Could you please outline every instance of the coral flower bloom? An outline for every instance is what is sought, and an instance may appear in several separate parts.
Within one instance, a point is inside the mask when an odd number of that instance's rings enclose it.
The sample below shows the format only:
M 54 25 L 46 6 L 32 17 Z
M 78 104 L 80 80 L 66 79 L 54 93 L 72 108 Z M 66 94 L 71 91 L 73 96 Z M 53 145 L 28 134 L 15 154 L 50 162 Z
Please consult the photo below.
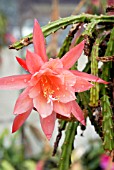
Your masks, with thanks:
M 74 70 L 68 70 L 73 66 L 80 56 L 83 50 L 84 46 L 84 41 L 83 41 L 64 55 L 61 59 L 57 58 L 48 60 L 46 53 L 45 44 L 45 40 L 43 34 L 39 25 L 35 19 L 34 26 L 33 35 L 34 53 L 27 50 L 26 60 L 17 57 L 18 62 L 29 74 L 11 76 L 7 77 L 0 78 L 0 89 L 24 89 L 18 98 L 15 105 L 14 110 L 14 114 L 16 114 L 13 125 L 12 132 L 14 132 L 20 128 L 30 114 L 33 107 L 37 110 L 40 116 L 40 120 L 42 128 L 44 132 L 48 139 L 50 139 L 52 135 L 54 127 L 57 114 L 70 118 L 72 114 L 80 122 L 85 125 L 83 113 L 76 101 L 75 92 L 81 92 L 90 89 L 93 85 L 88 81 L 93 81 L 106 84 L 107 82 L 95 76 L 85 73 Z

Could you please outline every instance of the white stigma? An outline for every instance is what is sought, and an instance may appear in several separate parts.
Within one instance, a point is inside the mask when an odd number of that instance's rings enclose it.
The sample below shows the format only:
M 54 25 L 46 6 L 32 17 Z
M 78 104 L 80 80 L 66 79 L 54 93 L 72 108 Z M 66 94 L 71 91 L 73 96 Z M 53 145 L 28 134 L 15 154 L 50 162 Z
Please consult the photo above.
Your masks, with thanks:
M 52 97 L 52 95 L 49 95 L 47 103 L 51 103 L 51 107 L 53 105 L 53 101 L 57 101 L 58 99 Z

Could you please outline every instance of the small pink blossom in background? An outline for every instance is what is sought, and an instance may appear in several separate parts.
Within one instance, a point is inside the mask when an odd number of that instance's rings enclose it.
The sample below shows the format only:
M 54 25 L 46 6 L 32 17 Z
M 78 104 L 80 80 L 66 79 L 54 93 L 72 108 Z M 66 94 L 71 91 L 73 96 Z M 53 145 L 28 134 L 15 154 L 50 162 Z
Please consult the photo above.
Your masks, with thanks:
M 41 160 L 37 163 L 36 170 L 43 170 L 44 168 L 43 169 L 44 165 L 44 161 L 42 160 Z
M 107 155 L 103 154 L 101 157 L 100 161 L 100 165 L 103 170 L 114 170 L 114 162 L 112 162 L 111 157 Z
M 100 4 L 100 0 L 92 0 L 92 2 L 91 0 L 92 4 L 98 7 Z
M 34 107 L 40 115 L 40 120 L 42 128 L 47 138 L 50 139 L 52 135 L 54 128 L 56 119 L 58 114 L 64 117 L 70 118 L 72 115 L 79 121 L 84 125 L 85 125 L 84 115 L 76 100 L 75 92 L 82 92 L 90 89 L 94 85 L 88 81 L 92 81 L 107 84 L 107 82 L 95 76 L 75 70 L 69 70 L 75 63 L 78 59 L 82 53 L 84 46 L 84 41 L 83 41 L 68 52 L 60 59 L 59 58 L 53 59 L 52 58 L 48 60 L 48 58 L 46 54 L 45 41 L 42 31 L 38 22 L 35 19 L 34 26 L 33 35 L 34 53 L 27 50 L 26 56 L 25 60 L 18 57 L 16 58 L 18 62 L 28 73 L 21 75 L 17 75 L 6 77 L 0 78 L 0 90 L 7 89 L 24 89 L 18 98 L 15 105 L 14 109 L 14 113 L 16 116 L 13 123 L 12 132 L 14 132 L 18 130 L 29 116 Z
M 111 7 L 114 7 L 114 0 L 107 0 L 107 6 L 109 7 L 113 6 Z M 114 12 L 108 12 L 108 15 L 114 15 Z
M 17 41 L 15 37 L 11 34 L 10 33 L 6 33 L 5 36 L 5 40 L 8 42 L 13 43 Z
M 114 0 L 107 0 L 108 7 L 109 6 L 114 6 Z

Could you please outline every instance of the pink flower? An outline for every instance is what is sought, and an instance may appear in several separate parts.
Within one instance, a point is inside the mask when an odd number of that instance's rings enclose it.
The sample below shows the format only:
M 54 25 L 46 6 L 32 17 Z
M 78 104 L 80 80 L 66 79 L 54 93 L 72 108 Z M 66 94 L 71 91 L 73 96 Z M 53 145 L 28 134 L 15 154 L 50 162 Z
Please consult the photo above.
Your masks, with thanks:
M 108 7 L 109 6 L 114 6 L 114 0 L 107 0 Z
M 100 5 L 100 1 L 98 0 L 92 0 L 92 4 L 98 7 Z
M 84 41 L 83 41 L 64 55 L 61 59 L 57 58 L 58 59 L 48 59 L 47 54 L 46 56 L 45 41 L 41 29 L 37 21 L 35 19 L 33 34 L 34 53 L 27 50 L 26 60 L 17 57 L 17 60 L 24 69 L 29 72 L 28 74 L 12 76 L 0 78 L 0 89 L 21 89 L 26 88 L 20 95 L 17 100 L 14 108 L 14 112 L 17 116 L 14 120 L 12 131 L 13 132 L 17 131 L 25 121 L 28 117 L 33 107 L 37 110 L 40 116 L 40 120 L 42 128 L 44 132 L 48 139 L 51 138 L 54 127 L 57 114 L 70 118 L 72 114 L 80 122 L 85 126 L 85 122 L 84 118 L 83 113 L 76 101 L 75 92 L 81 92 L 90 89 L 93 85 L 88 81 L 93 81 L 101 83 L 108 84 L 105 81 L 95 76 L 75 70 L 71 71 L 72 70 L 68 70 L 73 66 L 80 56 L 83 50 L 84 46 Z
M 103 170 L 114 170 L 114 162 L 112 162 L 111 157 L 107 155 L 103 154 L 100 159 L 100 165 Z
M 45 161 L 41 160 L 37 163 L 36 170 L 43 170 L 44 168 L 44 162 Z
M 108 7 L 113 7 L 114 5 L 114 0 L 107 0 L 107 3 Z M 108 15 L 114 15 L 114 10 L 111 11 L 111 9 L 109 13 L 108 11 Z
M 6 33 L 5 35 L 5 39 L 9 44 L 9 42 L 12 43 L 16 42 L 16 38 L 11 34 L 10 33 Z

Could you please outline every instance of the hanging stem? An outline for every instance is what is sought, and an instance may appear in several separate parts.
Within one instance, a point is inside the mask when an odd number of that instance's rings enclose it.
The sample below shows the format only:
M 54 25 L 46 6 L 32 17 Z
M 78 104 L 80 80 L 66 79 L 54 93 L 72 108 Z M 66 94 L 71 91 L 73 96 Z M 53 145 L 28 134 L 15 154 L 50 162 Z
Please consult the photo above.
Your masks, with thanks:
M 103 117 L 103 121 L 102 125 L 104 137 L 104 141 L 103 145 L 105 150 L 107 150 L 112 151 L 114 148 L 114 124 L 112 118 L 112 112 L 109 100 L 109 97 L 106 95 L 104 95 L 101 99 L 102 111 Z
M 105 56 L 109 57 L 107 56 L 113 56 L 114 54 L 114 39 L 113 41 L 114 33 L 114 27 L 111 32 L 110 38 L 107 44 L 107 48 L 105 54 Z M 104 63 L 102 69 L 103 70 L 102 74 L 102 78 L 107 81 L 109 81 L 110 76 L 111 78 L 110 74 L 111 76 L 110 70 L 112 66 L 112 63 L 110 62 L 106 63 Z M 106 92 L 106 90 L 104 87 L 105 91 L 103 91 L 103 94 L 107 93 Z M 102 87 L 106 85 L 101 85 L 102 89 L 104 88 Z
M 76 122 L 69 122 L 69 123 L 66 130 L 64 143 L 63 143 L 62 147 L 62 151 L 58 167 L 58 170 L 68 170 L 70 166 L 71 160 L 71 154 L 73 146 L 75 136 L 78 124 L 80 123 Z
M 59 143 L 62 136 L 62 131 L 66 129 L 65 128 L 67 123 L 65 120 L 60 120 L 60 124 L 59 122 L 60 125 L 58 129 L 58 134 L 56 138 L 56 140 L 54 144 L 54 147 L 52 155 L 53 156 L 56 154 Z
M 105 37 L 105 36 L 100 37 L 102 38 L 96 38 L 95 42 L 92 48 L 91 57 L 91 74 L 97 76 L 98 76 L 98 62 L 96 58 L 99 56 L 99 46 L 101 42 L 102 42 Z M 90 89 L 90 101 L 89 105 L 92 107 L 96 107 L 98 106 L 99 98 L 99 83 L 95 82 L 93 82 L 94 86 Z
M 51 22 L 44 26 L 42 28 L 43 33 L 45 37 L 46 37 L 52 33 L 53 33 L 60 29 L 64 29 L 69 25 L 76 23 L 82 23 L 82 22 L 86 23 L 90 22 L 94 20 L 97 24 L 100 23 L 114 23 L 114 16 L 100 15 L 101 16 L 86 14 L 82 14 L 80 15 L 72 16 L 64 18 L 62 18 L 53 22 Z M 20 40 L 13 44 L 9 46 L 9 49 L 14 49 L 18 50 L 32 43 L 33 42 L 32 37 L 33 39 L 33 35 L 32 33 L 30 34 L 29 35 L 24 37 Z
M 101 88 L 103 96 L 101 99 L 102 109 L 103 120 L 102 124 L 103 132 L 104 132 L 103 139 L 104 143 L 103 144 L 105 150 L 109 150 L 111 153 L 112 149 L 114 152 L 114 130 L 113 115 L 113 111 L 111 107 L 111 97 L 113 96 L 108 97 L 108 95 L 112 95 L 112 93 L 114 92 L 110 91 L 110 94 L 105 87 L 105 85 L 101 85 Z M 112 76 L 113 70 L 112 66 L 113 68 L 112 62 L 107 62 L 106 64 L 105 62 L 102 68 L 102 78 L 107 81 L 111 80 L 113 83 L 113 77 L 112 80 L 110 79 Z M 110 38 L 107 44 L 107 48 L 105 53 L 105 57 L 106 55 L 108 59 L 108 56 L 113 56 L 114 54 L 114 39 L 113 41 L 114 33 L 114 28 L 113 28 L 110 35 Z M 111 72 L 112 70 L 112 74 Z

